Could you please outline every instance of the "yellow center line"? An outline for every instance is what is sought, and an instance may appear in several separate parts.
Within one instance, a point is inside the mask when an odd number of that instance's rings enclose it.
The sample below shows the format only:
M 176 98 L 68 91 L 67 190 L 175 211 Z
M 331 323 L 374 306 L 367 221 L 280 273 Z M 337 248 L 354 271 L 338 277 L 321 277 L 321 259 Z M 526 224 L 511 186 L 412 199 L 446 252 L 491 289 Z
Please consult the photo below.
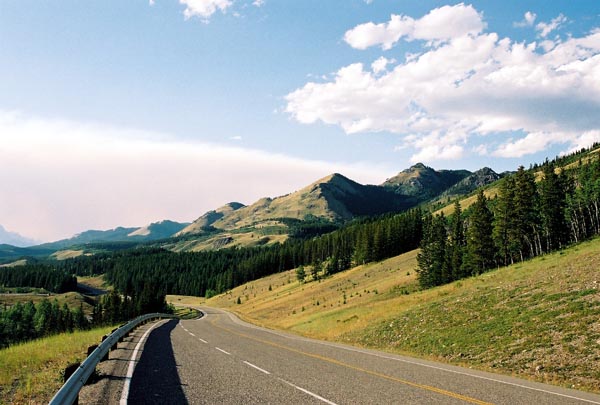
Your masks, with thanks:
M 492 403 L 486 402 L 450 391 L 427 385 L 416 383 L 356 366 L 331 358 L 312 353 L 309 353 L 296 349 L 236 331 L 223 326 L 217 325 L 215 318 L 209 322 L 217 328 L 224 330 L 235 335 L 285 350 L 298 354 L 320 360 L 343 367 L 402 384 L 413 387 L 433 392 L 467 402 L 480 405 L 493 405 Z

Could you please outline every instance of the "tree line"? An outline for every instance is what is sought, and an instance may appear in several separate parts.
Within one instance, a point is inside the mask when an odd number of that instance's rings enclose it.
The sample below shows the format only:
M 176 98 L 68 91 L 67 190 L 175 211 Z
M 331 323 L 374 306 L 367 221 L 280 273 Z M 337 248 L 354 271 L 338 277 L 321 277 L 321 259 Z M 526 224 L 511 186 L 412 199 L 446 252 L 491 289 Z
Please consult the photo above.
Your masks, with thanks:
M 424 218 L 423 237 L 420 245 L 421 251 L 418 256 L 418 276 L 421 286 L 427 288 L 481 273 L 495 267 L 523 261 L 564 247 L 600 233 L 600 158 L 595 158 L 585 165 L 580 159 L 572 168 L 557 170 L 555 162 L 547 160 L 541 167 L 541 180 L 536 182 L 534 170 L 526 170 L 521 166 L 515 174 L 506 177 L 500 181 L 498 194 L 491 200 L 485 197 L 483 190 L 479 190 L 476 201 L 464 214 L 457 201 L 452 215 L 448 218 L 442 214 L 436 215 L 429 214 Z
M 26 264 L 28 265 L 9 267 L 0 267 L 0 286 L 9 287 L 25 287 L 42 288 L 48 291 L 58 293 L 62 293 L 70 291 L 75 291 L 77 287 L 77 279 L 71 274 L 62 269 L 57 268 L 53 266 L 41 264 Z
M 0 348 L 6 347 L 12 344 L 60 333 L 65 332 L 72 332 L 75 330 L 84 330 L 89 328 L 90 324 L 83 311 L 81 306 L 71 310 L 65 302 L 61 307 L 56 299 L 52 301 L 44 299 L 36 304 L 30 301 L 24 304 L 19 302 L 10 307 L 0 307 Z
M 55 264 L 68 273 L 81 275 L 104 274 L 107 281 L 113 285 L 118 292 L 127 297 L 148 296 L 154 294 L 153 299 L 161 303 L 165 294 L 179 294 L 203 296 L 221 293 L 249 281 L 303 265 L 322 266 L 331 274 L 348 269 L 353 265 L 385 259 L 416 248 L 421 238 L 422 213 L 418 208 L 405 213 L 358 220 L 330 233 L 306 239 L 290 239 L 282 244 L 249 248 L 232 248 L 215 251 L 177 253 L 156 248 L 144 248 L 89 257 L 74 258 Z

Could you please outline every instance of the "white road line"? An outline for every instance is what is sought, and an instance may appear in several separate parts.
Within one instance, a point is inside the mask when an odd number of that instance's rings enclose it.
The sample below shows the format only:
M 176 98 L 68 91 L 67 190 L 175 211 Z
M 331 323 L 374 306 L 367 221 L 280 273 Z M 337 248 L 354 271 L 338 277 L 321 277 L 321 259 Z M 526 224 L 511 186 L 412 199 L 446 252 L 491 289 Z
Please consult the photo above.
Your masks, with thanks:
M 208 343 L 208 342 L 201 338 L 199 338 L 197 339 L 206 344 Z
M 244 361 L 242 362 L 249 366 L 259 371 L 260 371 L 265 374 L 270 375 L 271 373 L 253 364 L 246 361 Z
M 255 329 L 285 338 L 292 340 L 296 340 L 335 348 L 363 354 L 371 356 L 423 367 L 456 374 L 506 385 L 557 396 L 594 404 L 600 405 L 600 402 L 579 397 L 525 385 L 517 383 L 461 371 L 454 370 L 440 366 L 431 365 L 409 360 L 366 351 L 356 348 L 344 346 L 334 343 L 314 340 L 300 336 L 293 336 L 257 326 L 240 320 L 229 312 L 224 311 L 234 323 L 251 329 Z
M 336 405 L 335 403 L 328 400 L 318 395 L 300 387 L 283 379 L 279 378 L 277 379 L 303 392 L 317 399 L 330 405 Z
M 195 334 L 194 334 L 190 332 L 189 333 L 190 335 L 194 337 L 196 337 Z
M 128 368 L 124 383 L 123 389 L 120 401 L 120 405 L 127 405 L 130 386 L 131 381 L 135 368 L 136 364 L 136 360 L 138 352 L 149 333 L 156 327 L 164 323 L 164 321 L 156 323 L 145 332 L 136 346 L 130 359 Z
M 218 347 L 215 347 L 215 349 L 225 354 L 230 355 L 232 354 Z

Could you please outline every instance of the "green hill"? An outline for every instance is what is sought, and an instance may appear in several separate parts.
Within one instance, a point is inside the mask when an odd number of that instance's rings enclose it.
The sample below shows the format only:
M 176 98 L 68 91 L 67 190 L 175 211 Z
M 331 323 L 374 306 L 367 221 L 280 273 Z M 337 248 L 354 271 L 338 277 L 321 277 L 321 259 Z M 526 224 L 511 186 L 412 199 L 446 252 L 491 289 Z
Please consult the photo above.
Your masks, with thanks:
M 231 309 L 245 319 L 264 326 L 292 331 L 307 336 L 412 355 L 514 375 L 539 381 L 600 392 L 600 330 L 596 327 L 600 318 L 600 281 L 597 274 L 600 261 L 600 238 L 568 249 L 437 288 L 420 291 L 415 277 L 416 251 L 377 263 L 357 267 L 320 281 L 303 284 L 296 281 L 294 270 L 281 273 L 240 286 L 227 293 L 208 300 L 206 304 Z M 236 304 L 239 296 L 242 305 Z

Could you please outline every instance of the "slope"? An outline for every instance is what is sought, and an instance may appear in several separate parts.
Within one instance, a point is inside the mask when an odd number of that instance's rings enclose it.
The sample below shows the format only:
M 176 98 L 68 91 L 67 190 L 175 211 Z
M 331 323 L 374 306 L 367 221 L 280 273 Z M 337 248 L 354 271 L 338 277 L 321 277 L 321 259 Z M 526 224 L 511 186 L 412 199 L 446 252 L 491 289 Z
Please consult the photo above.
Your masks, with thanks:
M 293 271 L 277 274 L 239 287 L 226 294 L 209 299 L 206 304 L 230 309 L 246 319 L 264 326 L 288 330 L 308 336 L 415 355 L 519 376 L 540 381 L 596 391 L 600 391 L 600 331 L 597 320 L 600 315 L 600 287 L 596 271 L 600 263 L 600 238 L 563 251 L 430 290 L 419 291 L 414 272 L 416 265 L 416 250 L 379 263 L 358 267 L 315 283 L 299 284 Z M 236 304 L 239 296 L 242 305 Z
M 414 197 L 419 203 L 433 198 L 437 196 L 472 173 L 466 170 L 443 170 L 437 171 L 421 163 L 417 163 L 411 167 L 399 173 L 395 176 L 385 181 L 382 186 L 395 192 L 395 193 Z
M 285 218 L 298 219 L 302 220 L 308 217 L 315 217 L 335 221 L 342 221 L 351 219 L 357 216 L 372 215 L 401 210 L 408 208 L 414 204 L 411 199 L 397 195 L 382 187 L 367 185 L 362 185 L 336 173 L 323 178 L 296 192 L 275 198 L 263 198 L 249 206 L 239 206 L 235 209 L 211 211 L 205 214 L 177 235 L 198 233 L 207 226 L 223 230 L 231 230 L 254 226 L 267 223 L 277 224 L 279 219 Z

